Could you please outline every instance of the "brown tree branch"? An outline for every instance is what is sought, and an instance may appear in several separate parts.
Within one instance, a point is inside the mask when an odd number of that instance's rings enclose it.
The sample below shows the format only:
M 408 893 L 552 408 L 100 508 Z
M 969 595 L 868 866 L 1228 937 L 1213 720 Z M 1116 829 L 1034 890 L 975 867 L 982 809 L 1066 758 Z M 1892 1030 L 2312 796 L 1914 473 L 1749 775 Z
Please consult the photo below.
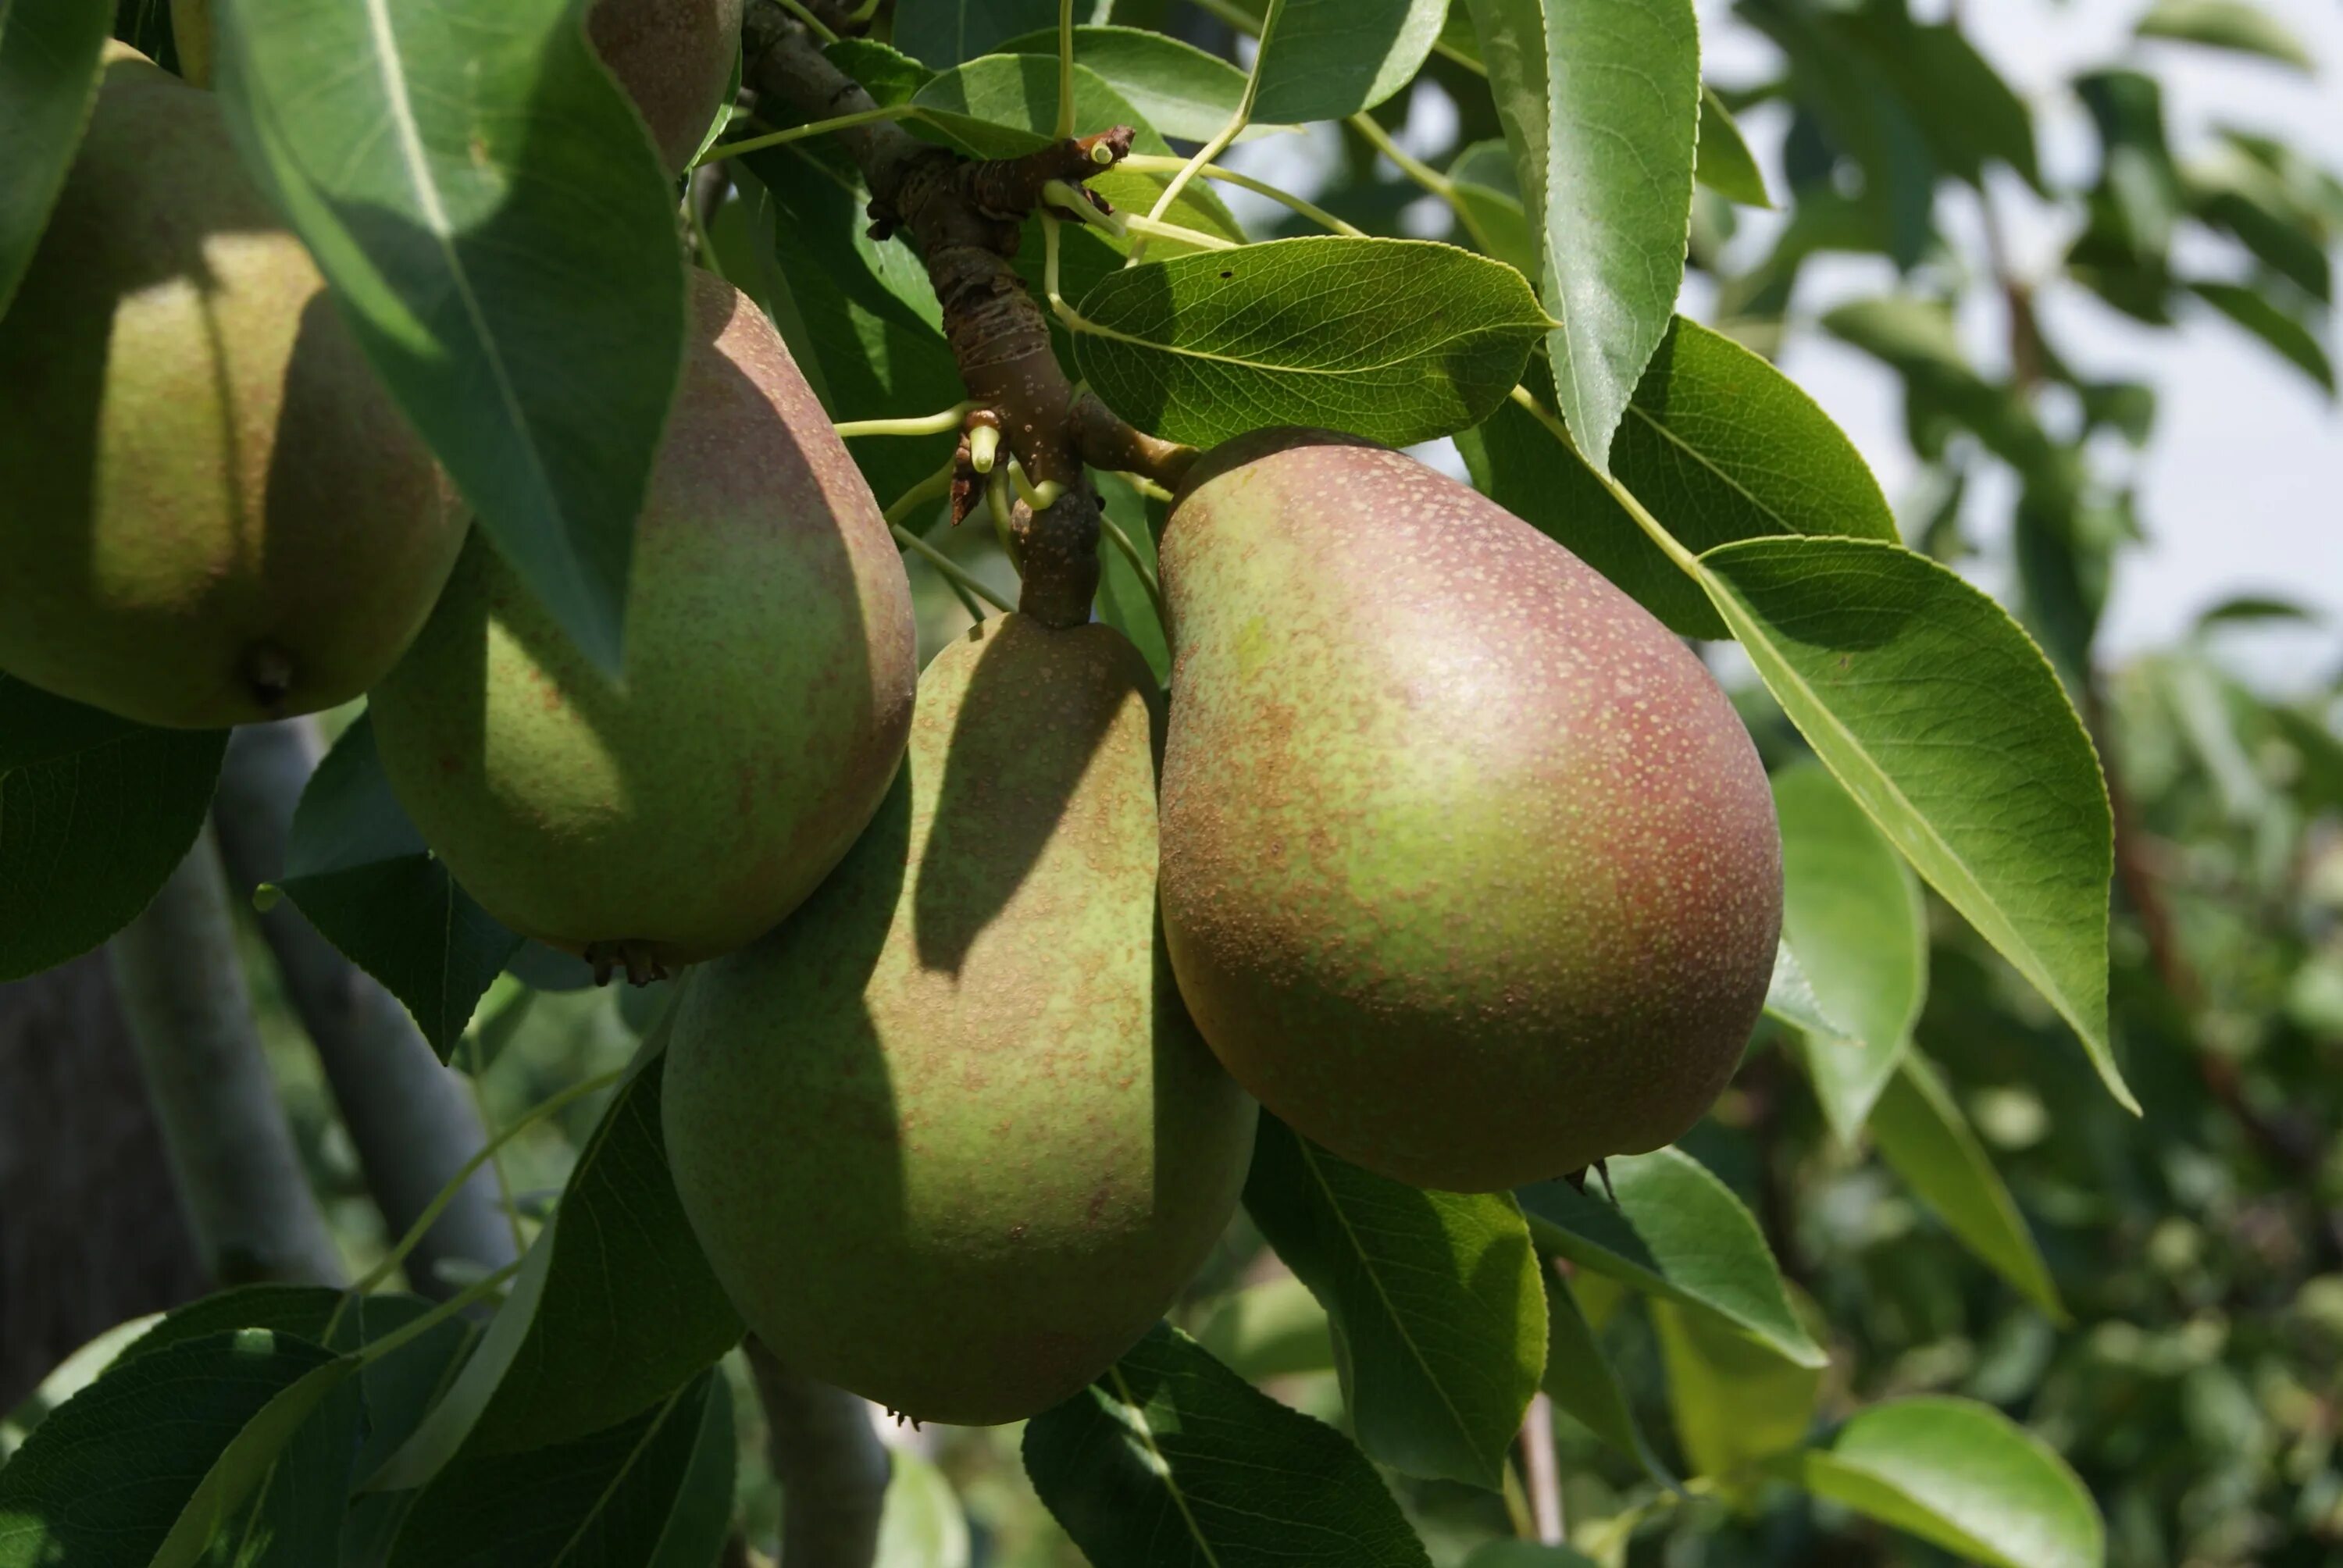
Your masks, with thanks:
M 1014 159 L 970 160 L 916 137 L 890 121 L 838 129 L 834 137 L 864 175 L 877 238 L 900 234 L 921 257 L 942 309 L 946 337 L 970 396 L 1000 417 L 1002 441 L 1033 485 L 1063 487 L 1055 503 L 1023 516 L 1018 538 L 1025 579 L 1020 608 L 1055 627 L 1086 622 L 1098 579 L 1099 501 L 1082 475 L 1084 464 L 1141 473 L 1163 485 L 1175 485 L 1195 451 L 1139 433 L 1072 384 L 1056 357 L 1043 309 L 1014 269 L 1022 218 L 1041 204 L 1044 186 L 1054 179 L 1076 185 L 1127 154 L 1131 134 L 1127 126 L 1058 142 Z M 866 91 L 824 55 L 810 34 L 774 0 L 751 0 L 744 23 L 743 84 L 805 122 L 833 118 L 878 107 Z

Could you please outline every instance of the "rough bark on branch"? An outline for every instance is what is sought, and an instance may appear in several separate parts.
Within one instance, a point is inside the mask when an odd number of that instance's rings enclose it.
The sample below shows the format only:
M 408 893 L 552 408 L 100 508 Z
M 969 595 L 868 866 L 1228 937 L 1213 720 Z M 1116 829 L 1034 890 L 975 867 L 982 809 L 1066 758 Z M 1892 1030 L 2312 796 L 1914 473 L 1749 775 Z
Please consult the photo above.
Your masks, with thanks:
M 1098 578 L 1099 503 L 1083 478 L 1083 465 L 1138 472 L 1167 487 L 1175 484 L 1195 452 L 1137 432 L 1086 391 L 1079 395 L 1052 350 L 1047 317 L 1013 266 L 1022 217 L 1037 207 L 1051 179 L 1075 184 L 1105 167 L 1094 159 L 1100 146 L 1118 160 L 1131 146 L 1127 126 L 1061 141 L 1013 159 L 970 160 L 918 138 L 890 121 L 839 129 L 834 136 L 864 175 L 877 236 L 900 233 L 921 257 L 942 309 L 947 340 L 970 397 L 1000 416 L 1004 444 L 1033 483 L 1064 486 L 1058 502 L 1033 515 L 1020 541 L 1025 576 L 1021 608 L 1054 626 L 1087 621 Z M 744 25 L 743 84 L 799 119 L 814 122 L 876 108 L 867 92 L 824 55 L 812 35 L 775 0 L 751 0 Z

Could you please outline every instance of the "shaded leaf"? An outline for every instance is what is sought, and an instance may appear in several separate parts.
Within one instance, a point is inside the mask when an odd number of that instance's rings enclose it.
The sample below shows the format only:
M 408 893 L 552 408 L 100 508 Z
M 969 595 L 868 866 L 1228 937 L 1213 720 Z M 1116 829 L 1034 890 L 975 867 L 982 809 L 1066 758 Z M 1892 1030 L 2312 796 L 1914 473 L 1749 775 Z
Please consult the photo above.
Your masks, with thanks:
M 2105 1559 L 2104 1529 L 2089 1493 L 2070 1468 L 2042 1441 L 1986 1405 L 1954 1398 L 1923 1396 L 1875 1406 L 1849 1420 L 1826 1443 L 1780 1462 L 1780 1471 L 1813 1493 L 1993 1568 L 2099 1568 Z
M 2316 69 L 2316 62 L 2296 34 L 2260 5 L 2247 0 L 2157 0 L 2136 26 L 2138 36 L 2177 40 L 2268 58 L 2308 73 Z
M 1389 100 L 1417 75 L 1446 19 L 1446 0 L 1277 0 L 1272 5 L 1255 69 L 1258 81 L 1252 117 L 1268 125 L 1340 119 Z
M 1706 1310 L 1656 1299 L 1649 1304 L 1667 1376 L 1669 1406 L 1682 1449 L 1695 1475 L 1728 1479 L 1758 1461 L 1799 1445 L 1805 1437 L 1818 1402 L 1824 1369 L 1787 1360 L 1771 1346 Z M 1746 1481 L 1728 1484 L 1728 1495 L 1745 1492 Z
M 1701 113 L 1696 148 L 1695 176 L 1699 183 L 1736 203 L 1768 209 L 1774 206 L 1760 168 L 1728 107 L 1711 87 L 1702 86 Z
M 618 672 L 631 540 L 684 354 L 685 283 L 669 182 L 634 109 L 591 48 L 571 0 L 512 0 L 440 5 L 345 5 L 316 0 L 228 0 L 214 7 L 221 99 L 246 164 L 311 251 L 369 360 L 524 581 L 599 668 Z
M 1880 1097 L 1871 1119 L 1871 1134 L 1883 1159 L 1967 1248 L 2055 1321 L 2065 1322 L 2067 1317 L 2046 1265 L 2012 1196 L 1932 1064 L 1916 1051 L 1907 1055 Z
M 1159 685 L 1169 686 L 1171 659 L 1166 633 L 1144 580 L 1126 555 L 1101 532 L 1101 573 L 1097 602 L 1098 618 L 1121 632 L 1145 658 Z M 1107 519 L 1121 528 L 1150 575 L 1159 570 L 1146 503 L 1127 484 L 1109 479 L 1100 485 Z
M 398 998 L 443 1061 L 461 1037 L 479 1000 L 520 945 L 521 939 L 479 907 L 433 854 L 394 793 L 381 766 L 368 716 L 362 716 L 335 743 L 307 785 L 292 822 L 283 888 L 310 920 L 342 953 Z
M 1044 27 L 1054 28 L 1057 17 L 1057 0 L 898 0 L 892 35 L 899 47 L 913 53 L 928 65 L 942 71 L 1002 47 L 1005 40 Z
M 2239 327 L 2255 336 L 2332 396 L 2337 388 L 2333 366 L 2322 344 L 2308 327 L 2278 307 L 2264 290 L 2234 284 L 2206 281 L 2190 284 L 2191 290 Z
M 1700 558 L 1713 598 L 1769 689 L 1826 765 L 1914 867 L 2068 1020 L 2116 1099 L 2137 1110 L 2114 1059 L 2107 1028 L 2107 923 L 2113 837 L 2107 799 L 2092 744 L 2042 653 L 1990 598 L 1941 565 L 1889 544 L 1839 538 L 1765 538 L 1725 545 Z
M 140 913 L 193 846 L 206 819 L 228 733 L 152 729 L 52 695 L 0 674 L 0 982 L 38 972 L 96 947 Z
M 1595 1180 L 1584 1193 L 1561 1180 L 1524 1187 L 1516 1193 L 1538 1243 L 1587 1270 L 1620 1280 L 1641 1292 L 1714 1310 L 1802 1365 L 1819 1366 L 1826 1360 L 1798 1320 L 1786 1295 L 1779 1270 L 1753 1216 L 1725 1185 L 1691 1157 L 1673 1148 L 1608 1161 L 1608 1177 L 1615 1205 Z
M 9 172 L 0 182 L 0 315 L 5 313 L 36 249 L 52 206 L 63 186 L 85 127 L 100 79 L 102 48 L 109 37 L 110 7 L 88 0 L 15 0 L 0 9 L 0 147 L 8 148 Z
M 1566 1412 L 1619 1452 L 1633 1459 L 1663 1485 L 1674 1483 L 1653 1454 L 1570 1276 L 1559 1267 L 1548 1269 L 1545 1285 L 1549 1344 L 1541 1385 L 1557 1409 Z
M 1111 274 L 1082 298 L 1074 345 L 1082 377 L 1122 417 L 1167 438 L 1208 446 L 1268 424 L 1315 425 L 1402 447 L 1475 425 L 1502 402 L 1519 377 L 1544 319 L 1519 273 L 1452 246 L 1416 241 L 1312 236 L 1148 263 Z
M 1334 1371 L 1336 1362 L 1331 1327 L 1326 1312 L 1302 1281 L 1288 1276 L 1237 1290 L 1222 1300 L 1194 1336 L 1205 1351 L 1249 1382 L 1260 1382 L 1272 1378 Z
M 1478 249 L 1532 278 L 1538 273 L 1538 246 L 1523 203 L 1510 154 L 1503 141 L 1475 142 L 1461 150 L 1452 163 L 1449 176 L 1457 213 Z
M 1844 1035 L 1846 1030 L 1825 1011 L 1795 953 L 1785 942 L 1777 944 L 1775 964 L 1764 1006 L 1765 1013 L 1779 1021 L 1811 1033 L 1835 1037 Z
M 1141 1568 L 1428 1568 L 1428 1557 L 1371 1463 L 1336 1431 L 1262 1394 L 1169 1325 L 1159 1325 L 1092 1386 L 1030 1422 L 1021 1442 L 1026 1472 L 1045 1505 L 1092 1563 Z
M 1368 1454 L 1406 1473 L 1498 1489 L 1507 1453 L 1544 1365 L 1547 1330 L 1539 1265 L 1519 1211 L 1510 1195 L 1429 1192 L 1359 1169 L 1313 1146 L 1263 1111 L 1245 1191 L 1245 1207 L 1278 1254 L 1326 1308 L 1353 1427 Z
M 1096 73 L 1163 136 L 1201 142 L 1212 138 L 1227 124 L 1242 98 L 1246 74 L 1225 60 L 1180 40 L 1136 26 L 1085 25 L 1075 28 L 1075 64 Z M 998 52 L 1056 56 L 1059 49 L 1058 29 L 1052 25 L 1000 44 Z
M 1568 1547 L 1544 1545 L 1516 1540 L 1502 1540 L 1483 1543 L 1464 1560 L 1463 1568 L 1597 1568 L 1594 1561 Z

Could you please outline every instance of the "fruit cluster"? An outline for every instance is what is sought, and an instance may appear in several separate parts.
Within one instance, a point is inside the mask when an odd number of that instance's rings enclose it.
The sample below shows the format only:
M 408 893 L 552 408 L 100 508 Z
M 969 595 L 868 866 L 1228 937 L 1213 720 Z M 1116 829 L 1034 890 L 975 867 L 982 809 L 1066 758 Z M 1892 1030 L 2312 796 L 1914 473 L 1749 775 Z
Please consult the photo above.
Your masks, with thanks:
M 1143 661 L 1105 626 L 1054 630 L 1014 614 L 977 626 L 920 673 L 905 571 L 875 501 L 771 325 L 720 279 L 695 277 L 688 362 L 633 548 L 624 678 L 608 679 L 572 648 L 465 514 L 367 368 L 304 251 L 245 181 L 211 100 L 123 50 L 34 269 L 0 330 L 0 670 L 148 724 L 208 728 L 316 710 L 368 693 L 384 767 L 424 836 L 480 904 L 516 930 L 641 977 L 699 963 L 678 1000 L 665 1073 L 666 1141 L 686 1211 L 749 1326 L 802 1370 L 920 1418 L 984 1423 L 1028 1416 L 1081 1388 L 1151 1325 L 1223 1230 L 1245 1178 L 1258 1102 L 1338 1155 L 1399 1181 L 1459 1191 L 1498 1190 L 1668 1142 L 1698 1118 L 1731 1074 L 1763 1001 L 1780 927 L 1780 852 L 1765 778 L 1745 730 L 1699 661 L 1635 603 L 1558 546 L 1465 487 L 1392 451 L 1325 431 L 1262 430 L 1205 455 L 1181 485 L 1161 546 L 1175 664 L 1167 709 Z M 630 72 L 623 0 L 604 0 L 593 32 L 679 166 L 724 73 L 670 55 Z M 713 0 L 709 32 L 728 40 L 739 7 Z

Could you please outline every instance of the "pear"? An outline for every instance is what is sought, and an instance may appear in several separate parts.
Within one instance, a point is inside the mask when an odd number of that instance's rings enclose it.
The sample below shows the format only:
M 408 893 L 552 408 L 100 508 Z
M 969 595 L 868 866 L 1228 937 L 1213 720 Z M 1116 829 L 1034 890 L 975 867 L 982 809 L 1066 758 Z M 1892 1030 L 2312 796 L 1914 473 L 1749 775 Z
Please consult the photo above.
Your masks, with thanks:
M 877 809 L 901 757 L 917 673 L 915 637 L 906 572 L 879 507 L 763 312 L 730 286 L 702 272 L 692 276 L 692 327 L 684 371 L 637 529 L 628 597 L 623 679 L 607 678 L 569 641 L 509 566 L 482 540 L 467 548 L 430 622 L 371 699 L 378 748 L 391 786 L 452 874 L 490 913 L 518 931 L 643 980 L 733 949 L 774 926 L 837 863 Z
M 394 663 L 427 617 L 464 540 L 466 518 L 446 498 L 430 455 L 371 372 L 301 243 L 281 226 L 240 166 L 216 100 L 113 44 L 90 124 L 29 269 L 0 327 L 0 670 L 55 693 L 156 726 L 213 728 L 317 710 L 357 697 Z
M 1156 749 L 1151 677 L 1130 643 L 1103 625 L 1056 630 L 1015 614 L 985 622 L 941 651 L 923 677 L 905 768 L 870 832 L 798 915 L 757 944 L 694 973 L 679 1000 L 663 1084 L 666 1146 L 685 1210 L 714 1270 L 751 1329 L 796 1369 L 919 1419 L 979 1425 L 1027 1418 L 1082 1388 L 1154 1324 L 1224 1229 L 1248 1166 L 1255 1114 L 1184 1017 L 1160 941 L 1156 914 Z
M 588 34 L 598 54 L 641 113 L 669 171 L 679 173 L 697 154 L 719 108 L 739 49 L 744 0 L 598 0 L 588 14 Z
M 1182 483 L 1161 546 L 1175 655 L 1162 799 L 1162 895 L 1166 935 L 1181 990 L 1200 1028 L 1234 1077 L 1296 1131 L 1353 1163 L 1417 1186 L 1472 1192 L 1572 1174 L 1610 1155 L 1649 1151 L 1677 1138 L 1711 1105 L 1737 1064 L 1766 992 L 1781 919 L 1781 849 L 1766 779 L 1745 729 L 1700 661 L 1645 611 L 1574 556 L 1465 486 L 1386 448 L 1320 430 L 1249 434 L 1208 454 Z

